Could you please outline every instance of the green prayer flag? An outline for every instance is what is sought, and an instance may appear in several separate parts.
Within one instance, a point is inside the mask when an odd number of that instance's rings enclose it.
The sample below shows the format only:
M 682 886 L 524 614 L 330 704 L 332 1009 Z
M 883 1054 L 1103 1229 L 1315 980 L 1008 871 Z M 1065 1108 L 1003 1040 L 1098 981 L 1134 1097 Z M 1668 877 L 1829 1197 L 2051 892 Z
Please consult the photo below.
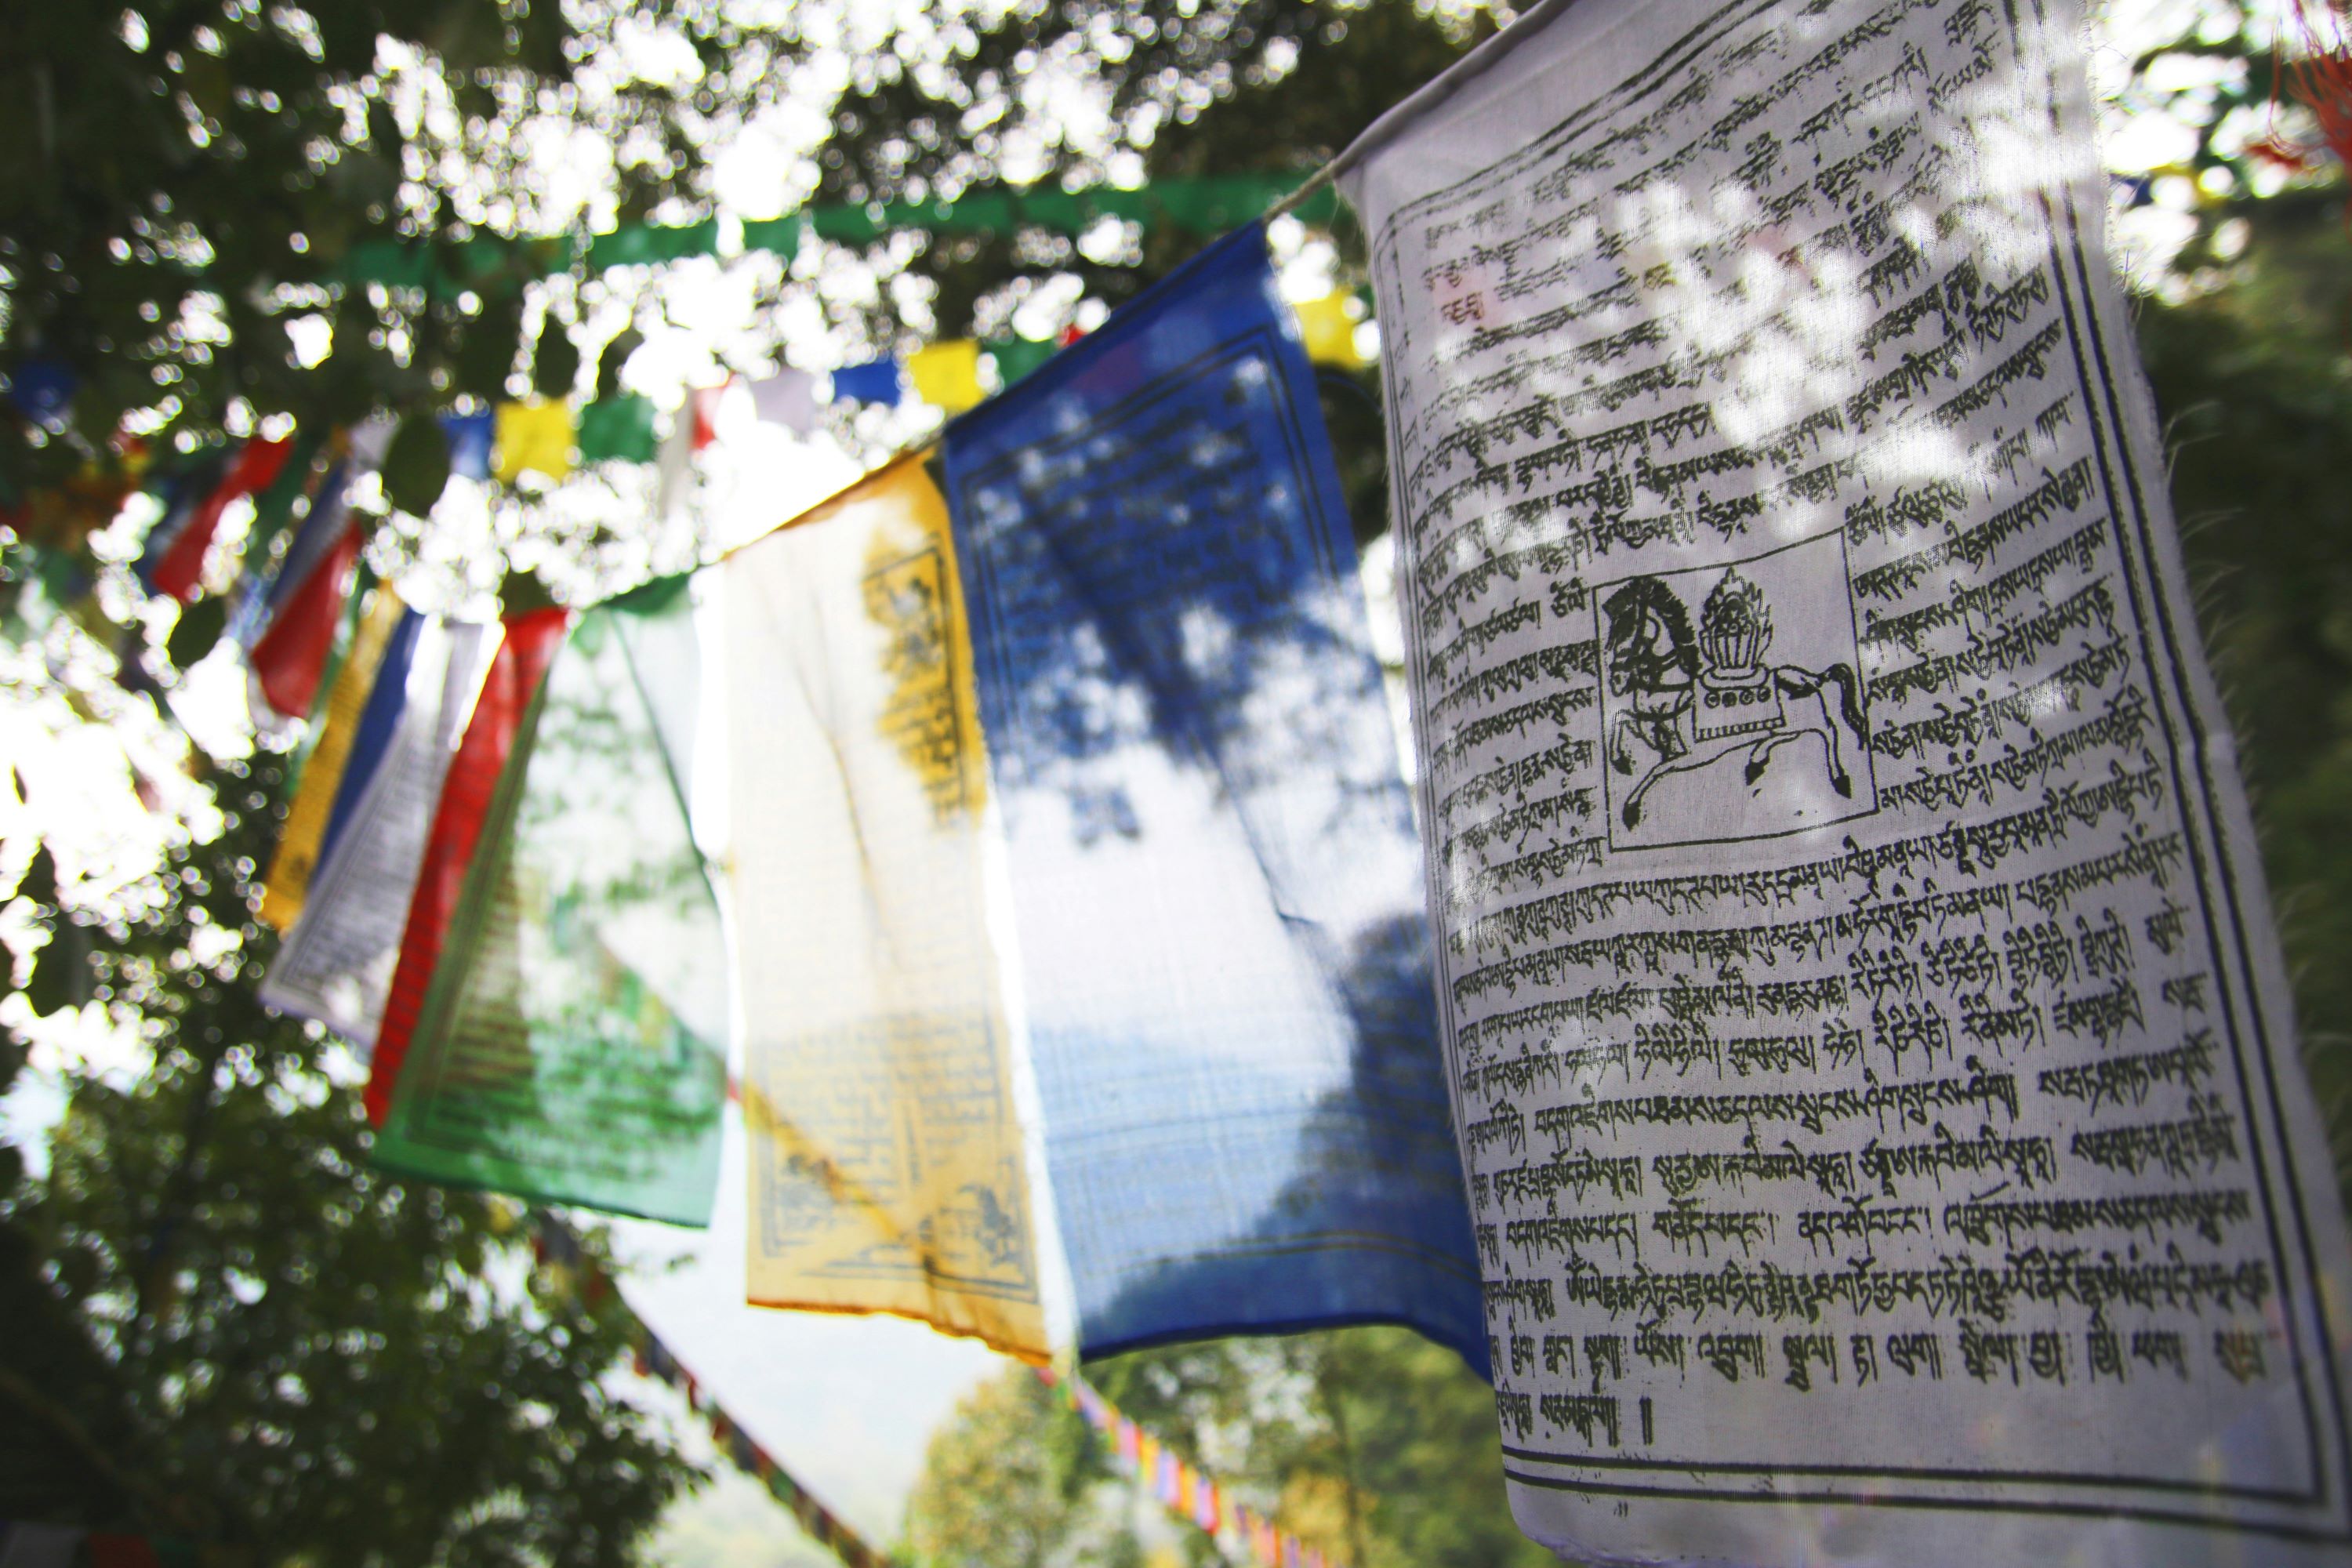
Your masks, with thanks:
M 654 263 L 716 253 L 719 229 L 716 218 L 683 226 L 625 225 L 612 233 L 595 236 L 590 242 L 586 263 L 591 271 L 624 265 Z
M 727 984 L 718 910 L 685 811 L 698 679 L 690 599 L 680 577 L 583 614 L 533 700 L 496 791 L 373 1156 L 377 1164 L 402 1174 L 688 1225 L 708 1224 L 719 1164 Z
M 655 428 L 655 407 L 648 399 L 633 394 L 588 403 L 580 411 L 576 440 L 582 464 L 610 459 L 640 463 L 653 462 L 657 455 L 658 442 Z
M 774 218 L 745 221 L 741 225 L 745 250 L 765 250 L 777 255 L 788 263 L 797 255 L 803 219 L 799 213 Z
M 992 341 L 984 345 L 995 363 L 1001 386 L 1008 387 L 1030 374 L 1053 356 L 1057 349 L 1054 343 L 1015 337 Z
M 831 206 L 810 209 L 808 216 L 813 228 L 820 237 L 852 244 L 872 243 L 885 232 L 885 226 L 871 210 L 863 206 Z

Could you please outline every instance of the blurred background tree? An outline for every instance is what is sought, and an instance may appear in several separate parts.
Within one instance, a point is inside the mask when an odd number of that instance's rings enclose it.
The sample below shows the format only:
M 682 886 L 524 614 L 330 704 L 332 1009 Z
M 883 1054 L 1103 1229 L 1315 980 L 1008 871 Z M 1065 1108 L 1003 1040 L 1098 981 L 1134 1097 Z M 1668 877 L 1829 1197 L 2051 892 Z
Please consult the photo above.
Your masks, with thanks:
M 16 889 L 46 933 L 26 987 L 34 1009 L 91 1005 L 153 1047 L 153 1067 L 129 1083 L 77 1079 L 37 1181 L 13 1147 L 0 1158 L 0 1518 L 45 1519 L 245 1547 L 260 1563 L 625 1563 L 661 1508 L 695 1476 L 644 1413 L 614 1398 L 602 1379 L 628 1352 L 626 1315 L 558 1289 L 533 1291 L 531 1255 L 509 1205 L 480 1194 L 403 1184 L 373 1173 L 348 1054 L 315 1026 L 268 1013 L 254 993 L 275 942 L 255 921 L 253 873 L 274 840 L 282 767 L 268 757 L 226 766 L 214 781 L 226 816 L 217 839 L 182 847 L 102 911 L 68 906 L 44 850 Z M 21 1041 L 0 1047 L 0 1089 L 23 1064 Z

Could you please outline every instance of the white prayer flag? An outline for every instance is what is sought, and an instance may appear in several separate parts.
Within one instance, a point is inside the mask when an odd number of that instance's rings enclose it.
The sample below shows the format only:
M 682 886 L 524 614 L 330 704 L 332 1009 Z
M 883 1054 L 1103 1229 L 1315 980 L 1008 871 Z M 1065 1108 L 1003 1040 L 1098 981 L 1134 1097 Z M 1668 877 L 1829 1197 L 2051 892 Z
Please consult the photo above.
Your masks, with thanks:
M 1537 12 L 1372 128 L 1343 176 L 1371 242 L 1444 1044 L 1484 1262 L 1506 1467 L 1515 1514 L 1536 1538 L 1586 1560 L 1776 1564 L 2200 1563 L 2337 1562 L 2352 1531 L 2344 1381 L 2347 1243 L 2331 1161 L 2304 1076 L 2236 764 L 2189 605 L 2152 411 L 2102 243 L 2104 205 L 2073 8 L 1971 0 L 1587 0 Z
M 776 425 L 798 434 L 806 434 L 817 423 L 818 412 L 814 378 L 810 374 L 788 367 L 767 378 L 752 383 L 749 389 L 757 421 Z

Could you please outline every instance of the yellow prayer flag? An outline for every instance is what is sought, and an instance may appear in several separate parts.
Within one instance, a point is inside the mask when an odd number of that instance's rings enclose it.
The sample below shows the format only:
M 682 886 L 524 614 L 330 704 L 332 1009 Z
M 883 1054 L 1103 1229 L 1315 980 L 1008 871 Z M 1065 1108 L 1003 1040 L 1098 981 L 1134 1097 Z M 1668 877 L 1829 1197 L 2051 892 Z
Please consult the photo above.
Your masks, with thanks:
M 554 481 L 566 477 L 574 465 L 574 425 L 570 406 L 560 401 L 534 399 L 526 402 L 500 404 L 496 410 L 494 474 L 500 482 L 512 485 L 524 471 L 535 471 Z
M 300 914 L 352 747 L 390 639 L 404 610 L 404 603 L 387 587 L 376 592 L 329 695 L 324 727 L 305 764 L 266 879 L 259 917 L 280 931 L 288 930 Z
M 907 363 L 908 374 L 918 396 L 953 414 L 977 405 L 985 395 L 979 378 L 981 346 L 975 340 L 959 340 L 929 345 L 915 353 Z
M 727 561 L 725 575 L 736 910 L 758 945 L 744 955 L 745 1116 L 750 1142 L 749 1300 L 761 1306 L 908 1316 L 1035 1362 L 1047 1358 L 1034 1198 L 1013 1092 L 1007 1027 L 986 912 L 982 818 L 987 783 L 967 621 L 945 503 L 918 458 L 907 458 Z
M 1308 360 L 1347 370 L 1361 369 L 1370 362 L 1357 350 L 1355 333 L 1359 321 L 1349 313 L 1349 296 L 1342 291 L 1297 303 L 1293 307 L 1297 314 Z

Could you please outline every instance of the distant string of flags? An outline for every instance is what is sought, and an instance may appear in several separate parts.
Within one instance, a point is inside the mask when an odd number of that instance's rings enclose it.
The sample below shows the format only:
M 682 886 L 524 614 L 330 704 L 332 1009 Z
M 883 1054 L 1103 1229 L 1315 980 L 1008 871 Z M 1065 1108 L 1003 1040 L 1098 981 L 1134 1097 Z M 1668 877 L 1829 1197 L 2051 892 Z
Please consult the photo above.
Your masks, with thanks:
M 1066 1404 L 1105 1440 L 1121 1471 L 1142 1481 L 1173 1517 L 1209 1534 L 1230 1560 L 1239 1552 L 1261 1568 L 1343 1568 L 1339 1561 L 1310 1547 L 1260 1511 L 1233 1499 L 1227 1486 L 1182 1459 L 1171 1447 L 1135 1423 L 1078 1375 L 1042 1365 L 1033 1370 L 1041 1381 L 1060 1392 Z
M 719 1404 L 677 1357 L 632 1311 L 628 1326 L 635 1373 L 680 1390 L 691 1412 L 709 1417 L 711 1437 L 719 1454 L 787 1508 L 804 1532 L 851 1568 L 892 1568 L 893 1559 L 869 1543 L 762 1448 Z M 629 1311 L 620 1294 L 566 1225 L 543 1212 L 536 1212 L 532 1247 L 543 1279 L 558 1294 L 575 1295 L 592 1310 L 610 1300 Z
M 1103 1439 L 1120 1472 L 1140 1480 L 1174 1518 L 1212 1536 L 1229 1559 L 1268 1568 L 1344 1568 L 1257 1510 L 1234 1500 L 1228 1486 L 1183 1459 L 1169 1445 L 1137 1424 L 1076 1373 L 1037 1365 L 1032 1371 Z M 690 1410 L 708 1415 L 718 1451 L 790 1509 L 804 1531 L 852 1568 L 889 1568 L 893 1559 L 873 1547 L 823 1503 L 731 1418 L 671 1351 L 632 1313 L 633 1370 L 682 1391 Z M 534 1211 L 533 1253 L 544 1281 L 561 1295 L 575 1296 L 592 1309 L 622 1296 L 567 1225 L 543 1211 Z

